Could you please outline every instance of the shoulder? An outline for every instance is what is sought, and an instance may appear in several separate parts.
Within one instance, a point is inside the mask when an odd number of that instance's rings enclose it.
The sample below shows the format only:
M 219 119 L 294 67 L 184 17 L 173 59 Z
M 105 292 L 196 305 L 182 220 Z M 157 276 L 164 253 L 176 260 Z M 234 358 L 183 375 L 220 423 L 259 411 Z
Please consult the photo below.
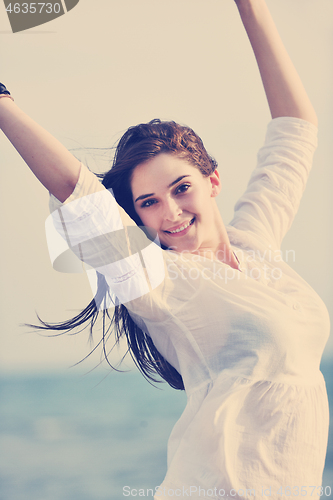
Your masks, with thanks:
M 101 183 L 97 176 L 92 172 L 83 164 L 81 162 L 80 167 L 80 171 L 79 178 L 75 187 L 71 195 L 62 203 L 57 198 L 50 194 L 49 207 L 51 213 L 58 209 L 62 206 L 71 202 L 75 200 L 96 192 L 105 191 L 105 187 Z

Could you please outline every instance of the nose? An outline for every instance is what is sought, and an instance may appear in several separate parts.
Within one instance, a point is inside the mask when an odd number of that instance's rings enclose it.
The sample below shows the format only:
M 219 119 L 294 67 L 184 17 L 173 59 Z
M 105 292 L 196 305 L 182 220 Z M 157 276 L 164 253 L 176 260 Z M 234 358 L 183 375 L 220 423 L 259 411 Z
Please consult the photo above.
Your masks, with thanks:
M 182 212 L 182 210 L 175 199 L 174 198 L 170 198 L 165 201 L 164 208 L 164 218 L 169 221 L 174 222 L 178 219 Z

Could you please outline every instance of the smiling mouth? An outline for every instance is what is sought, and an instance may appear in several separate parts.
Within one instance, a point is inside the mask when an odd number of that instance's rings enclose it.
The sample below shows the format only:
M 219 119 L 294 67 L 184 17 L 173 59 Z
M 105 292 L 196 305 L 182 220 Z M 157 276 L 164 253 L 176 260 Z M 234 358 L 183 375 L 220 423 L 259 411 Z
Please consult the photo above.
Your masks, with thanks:
M 193 219 L 186 224 L 183 225 L 179 228 L 173 231 L 163 231 L 169 234 L 174 234 L 179 233 L 183 231 L 188 228 L 188 227 L 194 223 L 195 219 L 195 216 Z

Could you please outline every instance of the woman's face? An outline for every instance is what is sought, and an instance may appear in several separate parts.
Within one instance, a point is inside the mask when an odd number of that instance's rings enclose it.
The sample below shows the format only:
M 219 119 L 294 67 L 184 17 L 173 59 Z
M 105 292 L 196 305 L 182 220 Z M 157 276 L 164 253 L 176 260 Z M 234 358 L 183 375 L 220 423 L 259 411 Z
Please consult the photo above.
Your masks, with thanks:
M 200 171 L 185 160 L 171 154 L 161 153 L 152 159 L 137 166 L 132 175 L 131 184 L 134 206 L 137 213 L 144 225 L 157 231 L 162 244 L 178 252 L 195 252 L 215 249 L 218 244 L 216 226 L 217 209 L 214 198 L 220 192 L 220 181 L 217 171 L 205 178 Z

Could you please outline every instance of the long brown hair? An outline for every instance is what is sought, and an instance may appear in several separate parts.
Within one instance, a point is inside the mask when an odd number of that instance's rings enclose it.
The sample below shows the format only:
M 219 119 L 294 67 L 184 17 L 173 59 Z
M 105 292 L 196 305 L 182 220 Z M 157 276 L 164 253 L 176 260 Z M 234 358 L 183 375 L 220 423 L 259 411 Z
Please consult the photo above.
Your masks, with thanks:
M 131 189 L 131 177 L 136 166 L 162 153 L 172 154 L 185 160 L 200 170 L 203 176 L 208 176 L 217 168 L 217 162 L 207 152 L 200 137 L 189 127 L 182 126 L 172 121 L 162 121 L 156 118 L 148 123 L 130 127 L 121 138 L 116 147 L 112 168 L 104 174 L 97 174 L 102 180 L 102 184 L 108 189 L 112 189 L 117 202 L 138 225 L 143 225 L 134 208 Z M 127 338 L 128 351 L 142 374 L 149 380 L 157 382 L 156 373 L 175 389 L 184 390 L 184 384 L 181 376 L 175 368 L 168 363 L 155 347 L 150 336 L 141 330 L 132 319 L 128 311 L 124 305 L 115 305 L 112 317 L 103 305 L 107 301 L 108 287 L 105 277 L 98 273 L 98 283 L 97 292 L 94 298 L 83 311 L 71 319 L 62 323 L 52 324 L 40 320 L 41 324 L 37 328 L 47 330 L 53 330 L 63 333 L 69 333 L 90 323 L 90 335 L 92 336 L 94 326 L 99 315 L 102 314 L 102 339 L 95 348 L 102 344 L 104 356 L 109 365 L 107 343 L 113 333 L 116 345 L 123 336 Z

